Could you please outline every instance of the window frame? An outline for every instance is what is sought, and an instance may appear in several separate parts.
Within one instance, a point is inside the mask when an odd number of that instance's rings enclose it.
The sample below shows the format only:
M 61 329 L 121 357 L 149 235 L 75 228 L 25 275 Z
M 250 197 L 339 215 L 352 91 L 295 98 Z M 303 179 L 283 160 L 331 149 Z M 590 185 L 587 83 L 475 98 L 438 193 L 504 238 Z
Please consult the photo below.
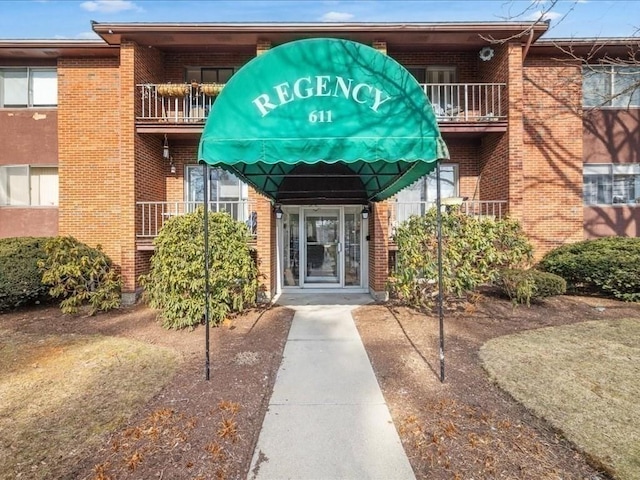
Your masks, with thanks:
M 583 108 L 604 108 L 613 109 L 640 108 L 640 66 L 636 65 L 613 65 L 589 64 L 582 67 L 582 104 Z M 637 71 L 629 73 L 637 76 L 638 83 L 634 89 L 628 92 L 616 93 L 616 86 L 620 85 L 619 79 L 621 78 L 625 69 L 632 69 Z M 597 88 L 588 93 L 584 87 L 588 84 L 587 80 L 588 76 L 601 74 L 605 84 L 603 89 L 608 91 L 602 91 Z M 592 100 L 599 98 L 604 101 L 596 102 Z
M 422 177 L 418 180 L 395 195 L 396 202 L 403 203 L 414 203 L 435 204 L 437 196 L 436 191 L 437 187 L 435 181 L 436 171 L 435 169 L 430 173 Z M 442 198 L 459 197 L 460 179 L 459 173 L 460 169 L 459 163 L 455 163 L 445 163 L 441 164 L 441 176 L 440 180 L 442 193 L 442 183 L 448 180 L 442 177 L 442 168 L 451 168 L 453 175 L 453 194 Z M 404 201 L 398 197 L 404 191 L 418 190 L 420 190 L 420 200 L 410 201 Z M 430 188 L 430 180 L 432 182 L 433 192 Z M 433 199 L 429 193 L 431 190 L 433 194 Z
M 640 164 L 636 163 L 624 164 L 583 164 L 583 205 L 587 207 L 600 206 L 619 207 L 623 206 L 632 207 L 640 205 Z M 606 197 L 603 202 L 599 201 L 599 197 Z
M 209 195 L 209 202 L 215 203 L 218 202 L 222 203 L 229 202 L 246 202 L 248 199 L 248 186 L 233 174 L 226 172 L 225 173 L 229 175 L 233 175 L 237 181 L 237 197 L 224 197 L 220 196 L 220 185 L 213 183 L 217 181 L 212 178 L 216 171 L 224 171 L 217 167 L 208 166 L 207 169 L 210 178 L 209 185 L 210 190 Z M 190 170 L 197 170 L 202 171 L 202 165 L 192 164 L 184 165 L 184 198 L 185 202 L 192 203 L 202 202 L 204 199 L 190 199 L 191 190 L 190 188 L 191 182 Z M 212 195 L 214 186 L 215 184 L 215 196 Z M 197 197 L 197 193 L 194 197 Z
M 29 66 L 0 66 L 0 108 L 5 109 L 58 108 L 58 82 L 57 67 L 37 66 L 39 67 Z M 26 73 L 27 87 L 27 100 L 26 104 L 9 104 L 7 107 L 5 100 L 4 73 L 8 71 L 23 71 Z M 55 75 L 55 103 L 39 104 L 34 103 L 35 90 L 34 89 L 34 73 L 39 72 L 53 72 Z
M 184 78 L 185 82 L 189 83 L 194 81 L 198 83 L 213 83 L 225 84 L 226 82 L 219 81 L 220 75 L 220 70 L 232 70 L 229 80 L 241 68 L 237 66 L 226 66 L 222 65 L 212 66 L 197 66 L 184 66 Z M 203 80 L 203 71 L 216 71 L 216 76 L 218 80 L 214 82 L 206 81 Z M 194 78 L 189 72 L 195 72 L 197 69 L 199 72 L 197 76 L 199 78 Z
M 9 168 L 26 168 L 27 185 L 26 188 L 28 192 L 29 199 L 29 203 L 27 204 L 0 203 L 0 208 L 59 208 L 59 166 L 50 164 L 8 164 L 6 165 L 0 165 L 0 171 Z M 44 169 L 46 168 L 55 168 L 57 181 L 56 186 L 56 199 L 54 204 L 43 204 L 41 203 L 33 204 L 33 178 L 32 169 Z M 0 189 L 6 192 L 7 189 L 5 185 L 0 185 Z M 3 175 L 0 174 L 0 182 L 2 181 Z M 0 197 L 0 202 L 2 202 L 2 197 Z

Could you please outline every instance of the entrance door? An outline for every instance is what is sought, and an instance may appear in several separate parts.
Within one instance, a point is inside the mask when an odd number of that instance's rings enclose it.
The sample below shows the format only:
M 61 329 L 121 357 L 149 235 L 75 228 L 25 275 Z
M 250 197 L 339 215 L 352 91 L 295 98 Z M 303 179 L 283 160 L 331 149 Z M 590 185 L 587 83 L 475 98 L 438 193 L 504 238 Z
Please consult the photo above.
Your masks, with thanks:
M 315 207 L 317 208 L 304 208 L 303 235 L 304 272 L 303 281 L 304 285 L 317 287 L 328 286 L 336 287 L 342 285 L 342 253 L 340 211 L 339 209 Z
M 280 277 L 279 281 L 282 288 L 300 288 L 315 289 L 344 288 L 366 291 L 366 285 L 363 279 L 366 275 L 366 244 L 364 231 L 367 226 L 361 215 L 362 206 L 283 206 L 283 215 L 278 232 Z

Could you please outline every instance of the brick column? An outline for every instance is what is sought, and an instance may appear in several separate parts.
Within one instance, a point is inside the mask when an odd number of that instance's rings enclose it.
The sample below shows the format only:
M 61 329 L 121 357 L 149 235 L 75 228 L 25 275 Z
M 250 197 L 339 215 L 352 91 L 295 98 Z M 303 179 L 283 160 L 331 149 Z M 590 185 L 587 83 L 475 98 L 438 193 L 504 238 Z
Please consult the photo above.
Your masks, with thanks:
M 251 210 L 256 212 L 257 216 L 256 243 L 256 247 L 258 266 L 260 274 L 260 287 L 261 292 L 259 296 L 259 301 L 270 301 L 276 292 L 277 267 L 276 264 L 276 240 L 275 236 L 276 228 L 276 222 L 272 206 L 271 201 L 265 197 L 257 193 L 254 189 L 249 188 L 249 201 L 251 206 Z
M 508 210 L 511 217 L 523 221 L 523 205 L 523 102 L 523 82 L 522 47 L 520 43 L 509 43 L 507 52 L 508 72 L 507 90 L 509 102 L 508 113 L 508 143 L 509 157 L 508 172 L 509 178 L 508 183 L 509 187 L 508 194 Z
M 372 47 L 377 50 L 381 53 L 385 55 L 387 55 L 387 43 L 384 41 L 375 41 L 372 43 Z
M 259 56 L 264 53 L 271 49 L 271 42 L 267 41 L 260 40 L 257 42 L 256 49 L 256 56 Z
M 386 289 L 386 283 L 388 278 L 389 236 L 389 206 L 387 202 L 371 203 L 371 212 L 369 218 L 369 286 L 371 295 L 375 298 L 381 300 L 388 300 L 388 293 Z

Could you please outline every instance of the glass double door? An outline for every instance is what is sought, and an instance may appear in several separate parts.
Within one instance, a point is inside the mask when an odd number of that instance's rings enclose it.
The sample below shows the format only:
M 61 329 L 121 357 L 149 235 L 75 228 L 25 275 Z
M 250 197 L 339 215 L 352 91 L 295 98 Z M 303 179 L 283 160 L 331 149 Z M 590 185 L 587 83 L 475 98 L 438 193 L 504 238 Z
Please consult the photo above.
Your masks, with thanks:
M 362 248 L 363 238 L 362 221 L 360 212 L 362 207 L 348 206 L 338 207 L 285 207 L 282 226 L 283 238 L 282 286 L 287 287 L 317 288 L 362 287 Z

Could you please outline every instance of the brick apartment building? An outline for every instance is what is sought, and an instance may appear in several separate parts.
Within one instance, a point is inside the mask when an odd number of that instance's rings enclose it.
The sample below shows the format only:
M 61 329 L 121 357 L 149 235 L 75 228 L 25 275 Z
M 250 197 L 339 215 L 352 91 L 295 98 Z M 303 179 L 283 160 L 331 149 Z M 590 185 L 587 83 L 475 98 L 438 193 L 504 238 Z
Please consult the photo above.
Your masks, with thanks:
M 640 79 L 640 68 L 599 61 L 604 58 L 629 58 L 629 39 L 553 41 L 542 39 L 546 24 L 509 23 L 321 24 L 93 24 L 101 41 L 0 41 L 0 237 L 71 235 L 90 245 L 100 244 L 123 271 L 125 295 L 137 292 L 139 275 L 147 271 L 155 238 L 165 219 L 193 210 L 202 200 L 207 183 L 211 209 L 226 211 L 247 224 L 253 235 L 268 297 L 288 289 L 341 289 L 383 295 L 393 246 L 390 240 L 394 226 L 410 215 L 423 213 L 435 200 L 436 184 L 431 173 L 390 196 L 381 194 L 380 178 L 336 157 L 303 158 L 289 170 L 260 170 L 262 183 L 231 168 L 205 167 L 197 161 L 206 148 L 207 133 L 214 136 L 234 125 L 256 130 L 241 108 L 235 113 L 231 90 L 241 96 L 240 77 L 249 90 L 251 77 L 278 76 L 271 61 L 289 45 L 317 44 L 303 39 L 340 39 L 351 45 L 367 45 L 362 58 L 382 65 L 377 74 L 385 78 L 390 58 L 413 76 L 407 91 L 420 88 L 434 126 L 431 131 L 447 145 L 441 153 L 441 185 L 444 202 L 458 203 L 469 214 L 496 217 L 508 215 L 519 220 L 534 244 L 538 257 L 556 246 L 588 238 L 615 235 L 638 236 L 640 224 L 640 92 L 628 87 Z M 339 73 L 361 60 L 356 54 L 348 65 L 333 61 L 334 78 L 313 73 L 314 54 L 292 66 L 300 73 L 297 84 L 282 82 L 268 97 L 253 96 L 246 103 L 260 119 L 286 103 L 302 106 L 313 88 L 317 96 L 351 95 L 350 105 L 376 112 L 388 100 L 373 78 L 361 81 Z M 310 110 L 307 123 L 335 123 L 330 110 Z M 390 165 L 406 156 L 386 150 Z M 248 151 L 257 149 L 245 137 L 239 145 Z M 308 136 L 307 124 L 293 130 Z M 229 83 L 229 90 L 220 94 L 220 85 Z M 283 123 L 272 128 L 293 128 Z M 398 115 L 384 118 L 390 124 Z M 206 120 L 216 112 L 216 122 Z

